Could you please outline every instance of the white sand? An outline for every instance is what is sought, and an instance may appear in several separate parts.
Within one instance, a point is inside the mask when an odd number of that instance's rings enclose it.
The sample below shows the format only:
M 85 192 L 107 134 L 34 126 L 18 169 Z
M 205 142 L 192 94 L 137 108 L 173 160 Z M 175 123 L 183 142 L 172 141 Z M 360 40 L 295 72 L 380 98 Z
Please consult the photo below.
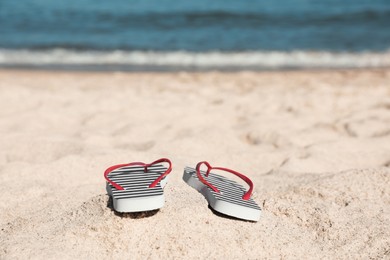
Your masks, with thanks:
M 0 71 L 0 179 L 2 188 L 0 192 L 0 259 L 90 258 L 154 259 L 177 258 L 245 259 L 266 258 L 300 259 L 335 258 L 353 259 L 390 258 L 390 70 L 364 71 L 351 71 L 235 73 L 91 73 Z M 165 191 L 166 201 L 164 208 L 153 214 L 136 214 L 116 215 L 108 206 L 103 171 L 112 164 L 140 161 L 149 162 L 165 156 L 172 160 L 174 169 Z M 210 211 L 204 198 L 181 180 L 184 166 L 194 166 L 199 160 L 207 160 L 213 165 L 233 168 L 251 177 L 255 185 L 254 199 L 263 209 L 262 219 L 256 224 L 217 216 Z

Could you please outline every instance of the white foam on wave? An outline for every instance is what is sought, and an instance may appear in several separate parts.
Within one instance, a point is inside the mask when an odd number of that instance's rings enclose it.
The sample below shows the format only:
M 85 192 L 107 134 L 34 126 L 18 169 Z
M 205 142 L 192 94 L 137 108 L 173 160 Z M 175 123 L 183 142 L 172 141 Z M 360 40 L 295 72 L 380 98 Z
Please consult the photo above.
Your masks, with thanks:
M 390 66 L 390 50 L 383 52 L 339 53 L 334 52 L 308 51 L 276 52 L 278 51 L 267 52 L 263 51 L 243 52 L 205 52 L 201 53 L 180 51 L 166 52 L 138 51 L 76 51 L 61 49 L 57 49 L 41 51 L 35 50 L 12 50 L 0 49 L 0 65 L 5 66 L 9 65 L 18 66 L 82 65 L 103 65 L 154 66 L 187 67 L 204 68 L 248 68 L 272 69 L 283 68 L 361 68 L 368 67 L 373 68 Z

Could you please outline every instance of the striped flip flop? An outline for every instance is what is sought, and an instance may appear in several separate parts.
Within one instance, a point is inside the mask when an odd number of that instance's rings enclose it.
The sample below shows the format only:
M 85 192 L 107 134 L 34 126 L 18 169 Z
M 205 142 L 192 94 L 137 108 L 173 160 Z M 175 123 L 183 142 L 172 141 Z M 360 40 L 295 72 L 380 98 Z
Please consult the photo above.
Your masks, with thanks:
M 136 162 L 111 166 L 104 172 L 104 176 L 107 182 L 106 185 L 107 194 L 112 197 L 114 210 L 118 212 L 137 212 L 153 210 L 163 207 L 165 201 L 163 191 L 163 189 L 167 182 L 168 176 L 172 169 L 172 165 L 169 159 L 163 158 L 147 164 L 140 162 Z M 169 163 L 169 168 L 165 167 L 160 163 Z
M 261 209 L 251 197 L 251 194 L 253 190 L 253 183 L 249 178 L 237 172 L 230 169 L 219 167 L 213 167 L 207 162 L 203 161 L 203 162 L 198 163 L 195 169 L 188 167 L 184 168 L 183 180 L 189 185 L 197 190 L 203 195 L 204 195 L 210 206 L 212 208 L 216 211 L 226 215 L 241 219 L 253 221 L 258 221 L 261 214 Z M 246 182 L 249 186 L 249 190 L 246 191 L 243 186 L 223 176 L 209 172 L 212 170 L 222 170 L 234 174 Z M 199 170 L 203 164 L 207 167 L 206 172 Z M 208 179 L 206 181 L 202 174 Z

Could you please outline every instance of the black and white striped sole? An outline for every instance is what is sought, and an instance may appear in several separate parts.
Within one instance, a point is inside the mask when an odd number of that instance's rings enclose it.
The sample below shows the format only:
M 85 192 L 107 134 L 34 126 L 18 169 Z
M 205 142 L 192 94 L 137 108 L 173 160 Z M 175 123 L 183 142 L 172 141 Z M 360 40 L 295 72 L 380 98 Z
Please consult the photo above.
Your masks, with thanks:
M 148 167 L 147 172 L 144 172 L 144 166 L 126 166 L 114 170 L 108 174 L 109 179 L 110 179 L 124 188 L 124 190 L 117 190 L 112 184 L 107 183 L 106 188 L 108 195 L 112 197 L 113 205 L 115 211 L 123 213 L 130 212 L 139 212 L 153 210 L 163 207 L 165 202 L 163 189 L 167 182 L 168 176 L 164 177 L 154 188 L 149 188 L 150 184 L 165 172 L 168 169 L 162 165 L 153 165 Z
M 211 208 L 212 208 L 216 211 L 226 215 L 241 219 L 253 221 L 257 221 L 260 219 L 261 209 L 251 197 L 249 200 L 243 200 L 242 197 L 246 191 L 243 186 L 232 180 L 220 175 L 212 173 L 208 175 L 207 181 L 217 188 L 221 192 L 216 192 L 211 189 L 200 181 L 198 177 L 195 169 L 188 167 L 184 169 L 183 179 L 187 184 L 194 188 L 204 196 L 208 202 Z

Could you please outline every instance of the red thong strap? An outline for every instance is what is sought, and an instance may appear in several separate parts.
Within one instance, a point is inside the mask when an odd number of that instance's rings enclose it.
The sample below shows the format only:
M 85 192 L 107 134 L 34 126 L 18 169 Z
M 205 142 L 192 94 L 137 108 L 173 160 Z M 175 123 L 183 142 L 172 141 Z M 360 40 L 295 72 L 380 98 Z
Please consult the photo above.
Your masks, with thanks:
M 203 163 L 207 166 L 206 176 L 207 178 L 211 170 L 220 170 L 229 172 L 237 176 L 246 182 L 249 186 L 249 190 L 243 195 L 242 199 L 245 200 L 249 200 L 251 196 L 253 189 L 253 183 L 249 178 L 242 174 L 230 169 L 221 167 L 212 167 L 208 162 L 204 161 L 197 163 L 196 170 L 196 172 L 198 177 L 201 182 L 210 188 L 215 192 L 221 193 L 220 192 L 215 186 L 214 186 L 208 182 L 204 179 L 200 172 L 200 168 Z
M 159 163 L 163 163 L 165 162 L 169 164 L 169 168 L 161 175 L 148 186 L 149 188 L 153 188 L 154 187 L 166 176 L 172 171 L 172 164 L 170 160 L 166 158 L 162 158 L 148 164 L 146 164 L 142 162 L 134 162 L 126 164 L 121 164 L 112 166 L 106 169 L 104 173 L 104 176 L 107 181 L 108 182 L 118 190 L 124 190 L 124 188 L 118 184 L 108 178 L 108 174 L 115 170 L 116 169 L 127 166 L 143 166 L 144 168 L 144 172 L 147 172 L 147 168 L 155 164 Z

